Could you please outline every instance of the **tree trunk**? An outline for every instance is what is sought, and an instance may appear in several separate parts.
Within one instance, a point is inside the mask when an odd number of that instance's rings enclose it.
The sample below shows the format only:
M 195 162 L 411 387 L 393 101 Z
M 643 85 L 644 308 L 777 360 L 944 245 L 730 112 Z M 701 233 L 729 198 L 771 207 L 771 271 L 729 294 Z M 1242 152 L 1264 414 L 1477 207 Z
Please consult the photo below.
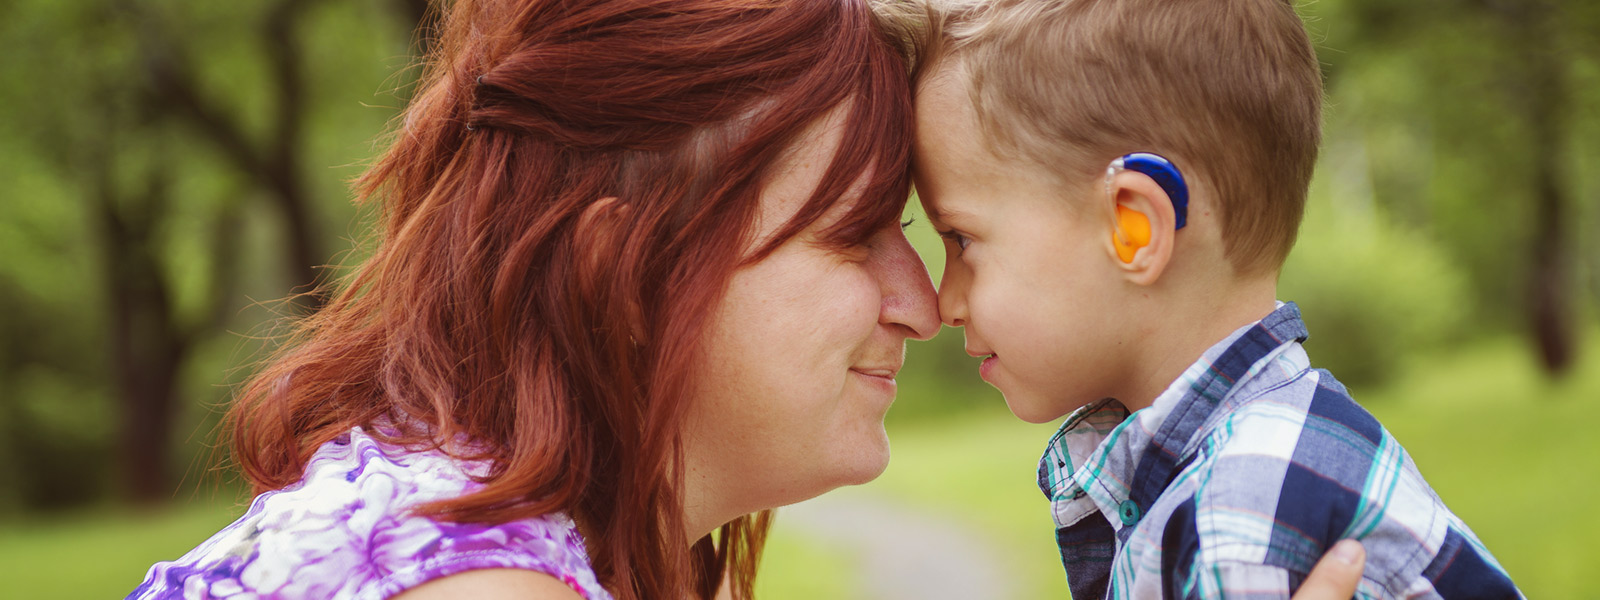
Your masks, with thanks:
M 172 475 L 172 458 L 169 447 L 173 425 L 177 415 L 177 376 L 185 354 L 186 345 L 169 339 L 140 339 L 128 334 L 139 328 L 129 325 L 149 316 L 129 311 L 114 322 L 113 341 L 116 346 L 113 360 L 122 410 L 119 449 L 119 487 L 131 502 L 141 505 L 154 505 L 169 499 L 174 492 L 175 479 Z
M 1531 1 L 1510 6 L 1508 24 L 1515 29 L 1512 34 L 1522 55 L 1520 76 L 1514 76 L 1522 120 L 1530 129 L 1534 168 L 1529 183 L 1534 204 L 1533 237 L 1527 283 L 1527 294 L 1531 330 L 1542 364 L 1547 372 L 1557 376 L 1565 374 L 1574 362 L 1578 333 L 1572 318 L 1570 256 L 1573 250 L 1567 222 L 1570 218 L 1565 162 L 1568 158 L 1566 137 L 1561 128 L 1570 93 L 1564 71 L 1565 66 L 1555 34 L 1555 11 L 1547 2 Z
M 159 223 L 167 190 L 159 175 L 141 197 L 124 196 L 113 181 L 108 162 L 98 177 L 94 208 L 102 246 L 102 264 L 110 318 L 111 360 L 120 407 L 117 453 L 119 487 L 130 502 L 147 505 L 163 501 L 174 491 L 169 443 L 177 406 L 176 378 L 190 343 L 175 321 L 158 248 L 153 239 L 155 224 Z

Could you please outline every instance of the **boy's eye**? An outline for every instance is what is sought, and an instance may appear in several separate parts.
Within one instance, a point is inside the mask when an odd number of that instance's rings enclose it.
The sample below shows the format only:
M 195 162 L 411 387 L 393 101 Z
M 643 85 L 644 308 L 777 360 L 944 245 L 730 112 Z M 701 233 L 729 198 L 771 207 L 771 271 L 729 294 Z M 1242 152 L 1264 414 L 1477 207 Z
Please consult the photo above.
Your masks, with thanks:
M 941 238 L 953 243 L 958 247 L 958 249 L 964 251 L 971 243 L 970 239 L 954 230 L 938 231 Z

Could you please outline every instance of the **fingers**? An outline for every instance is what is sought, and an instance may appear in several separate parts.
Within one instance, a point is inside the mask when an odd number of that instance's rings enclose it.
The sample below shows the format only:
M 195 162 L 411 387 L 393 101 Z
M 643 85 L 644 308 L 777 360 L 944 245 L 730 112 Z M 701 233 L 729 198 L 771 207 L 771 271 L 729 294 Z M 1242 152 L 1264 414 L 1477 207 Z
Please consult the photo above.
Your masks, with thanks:
M 1361 579 L 1365 561 L 1364 547 L 1358 541 L 1346 539 L 1336 543 L 1317 564 L 1294 596 L 1292 600 L 1345 600 L 1353 597 Z

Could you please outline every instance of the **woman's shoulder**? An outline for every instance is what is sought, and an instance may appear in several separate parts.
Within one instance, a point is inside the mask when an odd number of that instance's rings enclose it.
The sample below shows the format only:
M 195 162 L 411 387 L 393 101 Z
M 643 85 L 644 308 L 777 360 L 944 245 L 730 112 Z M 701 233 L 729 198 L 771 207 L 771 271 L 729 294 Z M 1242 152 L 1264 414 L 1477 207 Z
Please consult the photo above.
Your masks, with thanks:
M 157 564 L 130 598 L 191 597 L 219 597 L 247 593 L 264 598 L 386 598 L 436 579 L 479 569 L 516 569 L 537 571 L 552 576 L 590 600 L 608 599 L 594 576 L 580 535 L 568 517 L 558 513 L 498 524 L 450 523 L 412 514 L 413 509 L 426 503 L 460 496 L 480 485 L 473 478 L 484 466 L 457 460 L 440 451 L 413 451 L 384 444 L 356 428 L 321 447 L 308 464 L 302 480 L 293 486 L 259 495 L 244 516 L 175 562 Z

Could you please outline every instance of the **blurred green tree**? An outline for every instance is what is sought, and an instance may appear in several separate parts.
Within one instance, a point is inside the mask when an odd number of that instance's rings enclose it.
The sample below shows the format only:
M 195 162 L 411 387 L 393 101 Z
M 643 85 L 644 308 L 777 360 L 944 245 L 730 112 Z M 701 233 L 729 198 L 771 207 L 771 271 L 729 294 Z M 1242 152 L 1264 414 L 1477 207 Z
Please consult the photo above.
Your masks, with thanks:
M 1497 326 L 1507 315 L 1518 314 L 1548 372 L 1561 375 L 1574 363 L 1581 299 L 1589 296 L 1576 278 L 1597 272 L 1594 246 L 1583 240 L 1582 228 L 1593 228 L 1597 186 L 1581 174 L 1595 170 L 1595 110 L 1600 83 L 1593 67 L 1600 58 L 1600 5 L 1586 0 L 1422 0 L 1398 3 L 1381 0 L 1341 0 L 1304 5 L 1314 29 L 1326 33 L 1320 49 L 1329 78 L 1332 139 L 1345 127 L 1358 128 L 1371 163 L 1372 187 L 1378 202 L 1404 223 L 1441 240 L 1466 267 L 1484 313 L 1475 316 L 1477 325 Z
M 394 57 L 409 61 L 408 36 L 427 9 L 424 1 L 315 3 L 307 0 L 264 0 L 223 5 L 187 0 L 133 3 L 99 0 L 66 3 L 27 0 L 4 9 L 4 38 L 13 41 L 1 103 L 15 120 L 0 143 L 7 155 L 24 157 L 54 189 L 9 206 L 17 228 L 30 228 L 79 254 L 88 241 L 94 273 L 22 268 L 5 270 L 0 303 L 21 306 L 11 314 L 54 313 L 52 321 L 71 322 L 74 315 L 100 315 L 71 351 L 41 354 L 21 321 L 7 335 L 15 351 L 0 352 L 0 375 L 7 379 L 42 364 L 50 372 L 103 380 L 112 397 L 116 486 L 125 498 L 142 504 L 166 499 L 175 488 L 174 429 L 187 403 L 179 379 L 197 348 L 232 324 L 254 329 L 252 322 L 236 318 L 244 303 L 242 278 L 273 299 L 292 288 L 298 293 L 288 312 L 311 310 L 321 301 L 317 271 L 328 259 L 327 223 L 351 217 L 340 177 L 322 167 L 364 160 L 367 149 L 351 150 L 351 141 L 371 138 L 394 113 L 392 108 L 348 119 L 362 90 L 371 94 L 389 74 Z M 71 434 L 72 424 L 53 428 L 71 442 L 42 446 L 28 411 L 12 410 L 7 421 L 12 459 L 32 465 L 69 445 L 96 442 Z M 62 488 L 55 482 L 93 476 L 73 469 L 15 469 L 24 489 Z M 26 504 L 51 506 L 92 499 L 95 484 L 64 494 L 23 495 Z M 78 222 L 53 220 L 39 205 L 76 199 Z M 91 278 L 92 285 L 55 286 L 62 277 Z M 105 368 L 85 367 L 98 348 L 105 353 Z M 261 277 L 259 270 L 275 262 L 283 279 Z M 28 399 L 6 398 L 18 407 Z

